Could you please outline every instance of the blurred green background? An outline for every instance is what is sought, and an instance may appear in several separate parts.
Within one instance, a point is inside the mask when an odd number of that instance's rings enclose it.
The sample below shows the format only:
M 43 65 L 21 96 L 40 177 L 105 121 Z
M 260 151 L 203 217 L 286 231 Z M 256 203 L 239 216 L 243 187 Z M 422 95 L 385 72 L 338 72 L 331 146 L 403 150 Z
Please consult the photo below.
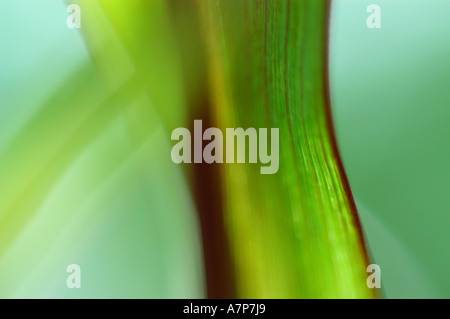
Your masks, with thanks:
M 445 0 L 387 0 L 383 1 L 347 0 L 334 0 L 332 10 L 330 52 L 330 76 L 333 114 L 338 143 L 344 165 L 359 212 L 368 245 L 374 262 L 381 266 L 383 293 L 388 298 L 415 298 L 450 297 L 450 277 L 447 273 L 450 266 L 450 195 L 450 62 L 450 2 Z M 371 2 L 381 6 L 381 29 L 369 29 L 366 25 L 366 8 Z
M 1 72 L 0 82 L 0 298 L 198 298 L 204 296 L 203 266 L 196 212 L 180 168 L 170 161 L 171 146 L 147 97 L 130 88 L 111 93 L 111 86 L 117 86 L 123 77 L 110 77 L 108 85 L 97 77 L 97 71 L 79 30 L 66 28 L 66 3 L 59 0 L 1 0 L 0 5 Z M 66 285 L 66 266 L 77 263 L 81 268 L 81 289 L 68 289 Z M 115 60 L 107 37 L 95 41 L 97 53 L 104 49 L 102 59 L 108 63 Z M 105 29 L 99 33 L 108 35 L 111 30 Z M 87 13 L 81 23 L 87 23 Z M 126 72 L 126 64 L 119 70 Z M 145 122 L 137 115 L 146 116 Z
M 0 0 L 0 209 L 0 226 L 2 230 L 0 246 L 0 297 L 68 297 L 164 297 L 181 298 L 206 296 L 198 225 L 193 204 L 181 171 L 164 157 L 170 153 L 170 144 L 162 130 L 156 115 L 151 138 L 142 140 L 143 133 L 129 129 L 139 126 L 139 119 L 118 115 L 130 108 L 151 105 L 144 97 L 129 102 L 123 109 L 102 110 L 101 103 L 107 98 L 91 93 L 102 86 L 80 32 L 66 27 L 66 4 L 60 0 Z M 330 30 L 330 79 L 333 114 L 338 142 L 345 169 L 358 207 L 372 261 L 380 265 L 383 296 L 389 298 L 450 297 L 449 254 L 450 199 L 447 193 L 450 188 L 450 152 L 448 145 L 450 134 L 450 42 L 450 2 L 445 0 L 375 1 L 381 8 L 381 29 L 368 29 L 366 7 L 373 2 L 361 0 L 334 0 Z M 82 271 L 82 289 L 67 289 L 65 268 L 70 263 L 80 264 Z M 101 130 L 95 131 L 88 119 L 94 119 L 92 109 L 102 114 Z M 26 184 L 28 192 L 15 199 L 7 196 Z M 15 160 L 20 153 L 34 159 L 33 165 Z M 86 105 L 74 115 L 65 105 Z M 10 217 L 2 208 L 16 205 L 16 215 Z M 52 183 L 56 183 L 44 200 L 40 191 Z M 40 138 L 54 139 L 53 145 L 39 145 Z M 57 115 L 73 125 L 54 124 Z M 1 183 L 5 176 L 13 176 L 14 183 Z M 78 79 L 87 77 L 92 81 L 83 85 Z M 39 178 L 41 174 L 52 177 L 47 181 Z M 54 92 L 65 92 L 62 97 L 54 97 Z M 19 217 L 28 221 L 24 225 L 18 222 Z M 177 194 L 177 201 L 167 194 Z M 152 149 L 162 150 L 156 156 Z M 47 112 L 54 112 L 55 117 L 48 116 Z M 25 213 L 34 210 L 33 216 Z

